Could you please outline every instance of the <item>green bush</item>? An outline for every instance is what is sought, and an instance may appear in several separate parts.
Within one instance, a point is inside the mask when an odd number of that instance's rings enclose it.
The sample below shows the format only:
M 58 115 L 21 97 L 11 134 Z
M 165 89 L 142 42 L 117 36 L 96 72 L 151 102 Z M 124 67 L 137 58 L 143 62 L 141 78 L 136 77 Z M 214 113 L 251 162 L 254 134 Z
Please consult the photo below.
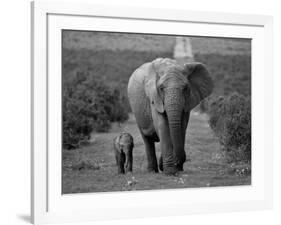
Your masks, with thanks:
M 125 105 L 125 98 L 121 95 L 119 90 L 116 88 L 108 86 L 101 80 L 96 78 L 87 71 L 85 72 L 78 72 L 72 79 L 64 80 L 63 83 L 63 148 L 70 149 L 79 147 L 81 143 L 89 139 L 92 132 L 94 131 L 103 132 L 107 131 L 110 127 L 111 122 L 116 122 L 114 121 L 122 122 L 128 119 L 128 111 Z
M 230 162 L 247 161 L 251 161 L 251 102 L 249 98 L 237 93 L 233 93 L 225 97 L 220 96 L 218 97 L 214 97 L 208 101 L 209 103 L 208 107 L 209 121 L 210 126 L 218 138 L 226 154 L 227 160 Z

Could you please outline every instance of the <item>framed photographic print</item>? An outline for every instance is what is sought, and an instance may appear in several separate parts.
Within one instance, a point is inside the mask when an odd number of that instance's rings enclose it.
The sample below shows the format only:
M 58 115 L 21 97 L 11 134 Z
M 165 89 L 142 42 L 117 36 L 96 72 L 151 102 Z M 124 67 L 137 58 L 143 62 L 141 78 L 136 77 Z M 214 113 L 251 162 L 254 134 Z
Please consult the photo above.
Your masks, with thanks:
M 244 15 L 141 8 L 110 7 L 98 5 L 36 1 L 32 3 L 32 192 L 31 206 L 33 224 L 124 218 L 182 215 L 192 213 L 217 212 L 272 208 L 273 121 L 272 16 Z

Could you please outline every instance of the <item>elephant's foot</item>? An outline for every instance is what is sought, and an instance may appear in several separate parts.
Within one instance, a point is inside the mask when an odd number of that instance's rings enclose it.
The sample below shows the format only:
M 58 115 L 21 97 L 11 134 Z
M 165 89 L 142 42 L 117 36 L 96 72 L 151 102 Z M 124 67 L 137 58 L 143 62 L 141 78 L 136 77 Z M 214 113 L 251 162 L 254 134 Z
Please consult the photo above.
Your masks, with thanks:
M 162 166 L 161 164 L 159 161 L 159 165 L 160 169 L 162 167 L 162 172 L 163 170 L 164 174 L 168 175 L 172 175 L 176 176 L 178 173 L 179 172 L 183 171 L 183 164 L 175 164 L 168 166 L 164 166 L 163 168 L 163 160 L 162 162 Z M 161 162 L 161 157 L 160 160 Z
M 178 171 L 183 171 L 183 164 L 177 164 L 176 167 Z
M 180 155 L 176 161 L 175 165 L 178 171 L 183 171 L 183 166 L 186 160 L 186 155 L 184 151 L 183 154 Z
M 164 166 L 163 170 L 164 174 L 170 176 L 168 175 L 173 176 L 175 176 L 176 175 L 178 171 L 176 167 L 177 166 L 172 166 L 168 167 Z
M 125 174 L 125 170 L 118 170 L 118 174 Z
M 125 173 L 132 173 L 133 172 L 132 169 L 129 169 L 125 170 Z
M 155 161 L 151 163 L 148 163 L 147 168 L 148 172 L 153 173 L 158 173 L 159 172 L 158 169 L 157 161 Z
M 148 167 L 147 170 L 149 173 L 158 173 L 159 172 L 157 167 Z
M 132 174 L 132 165 L 126 165 L 125 168 L 125 173 L 127 173 L 131 172 Z
M 147 164 L 147 168 L 148 172 L 154 173 L 158 173 L 159 171 L 158 170 L 158 166 L 156 156 L 155 159 L 148 162 Z

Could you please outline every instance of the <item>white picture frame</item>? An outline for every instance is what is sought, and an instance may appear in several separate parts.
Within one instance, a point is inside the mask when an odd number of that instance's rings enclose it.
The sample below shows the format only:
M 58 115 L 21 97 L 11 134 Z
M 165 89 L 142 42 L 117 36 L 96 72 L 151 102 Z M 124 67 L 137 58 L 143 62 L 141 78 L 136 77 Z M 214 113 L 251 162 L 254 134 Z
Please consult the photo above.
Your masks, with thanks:
M 34 224 L 127 218 L 180 215 L 192 213 L 219 212 L 244 210 L 267 209 L 272 208 L 273 202 L 273 90 L 272 16 L 247 15 L 201 12 L 192 12 L 181 10 L 172 10 L 141 8 L 110 7 L 99 5 L 37 1 L 32 3 L 32 73 L 31 77 L 32 85 L 32 147 L 31 152 L 32 170 L 31 179 L 32 177 L 31 217 Z M 170 190 L 162 191 L 143 191 L 127 193 L 100 193 L 71 195 L 66 197 L 60 194 L 60 172 L 61 162 L 55 150 L 61 137 L 60 126 L 55 121 L 59 120 L 60 114 L 60 66 L 60 33 L 62 29 L 94 30 L 153 33 L 161 33 L 208 36 L 253 38 L 252 83 L 252 111 L 256 113 L 252 115 L 253 146 L 257 147 L 253 154 L 253 165 L 252 185 L 248 187 L 238 187 Z M 156 201 L 150 201 L 153 197 Z

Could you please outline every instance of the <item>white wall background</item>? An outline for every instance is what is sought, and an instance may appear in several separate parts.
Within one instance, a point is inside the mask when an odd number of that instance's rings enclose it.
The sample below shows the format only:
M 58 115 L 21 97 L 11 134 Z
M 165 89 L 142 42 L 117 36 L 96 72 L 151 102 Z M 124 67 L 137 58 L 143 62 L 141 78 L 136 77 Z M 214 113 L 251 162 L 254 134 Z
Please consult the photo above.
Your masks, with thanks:
M 1 2 L 0 25 L 0 64 L 1 68 L 0 73 L 1 80 L 0 85 L 1 110 L 0 111 L 0 183 L 0 224 L 27 224 L 29 220 L 30 196 L 30 103 L 30 4 L 28 0 L 10 0 Z M 126 220 L 99 222 L 94 223 L 99 224 L 110 225 L 115 224 L 119 225 L 140 224 L 196 224 L 226 224 L 230 225 L 235 224 L 280 224 L 281 220 L 281 208 L 280 195 L 281 187 L 280 183 L 281 135 L 279 128 L 281 125 L 281 70 L 279 66 L 281 57 L 280 50 L 281 30 L 281 7 L 278 0 L 181 0 L 93 0 L 88 2 L 109 5 L 121 5 L 160 8 L 183 9 L 201 11 L 223 12 L 274 15 L 274 37 L 275 41 L 274 45 L 275 67 L 275 128 L 275 172 L 274 176 L 275 180 L 275 209 L 272 211 L 262 211 L 219 214 L 197 215 L 178 217 Z

